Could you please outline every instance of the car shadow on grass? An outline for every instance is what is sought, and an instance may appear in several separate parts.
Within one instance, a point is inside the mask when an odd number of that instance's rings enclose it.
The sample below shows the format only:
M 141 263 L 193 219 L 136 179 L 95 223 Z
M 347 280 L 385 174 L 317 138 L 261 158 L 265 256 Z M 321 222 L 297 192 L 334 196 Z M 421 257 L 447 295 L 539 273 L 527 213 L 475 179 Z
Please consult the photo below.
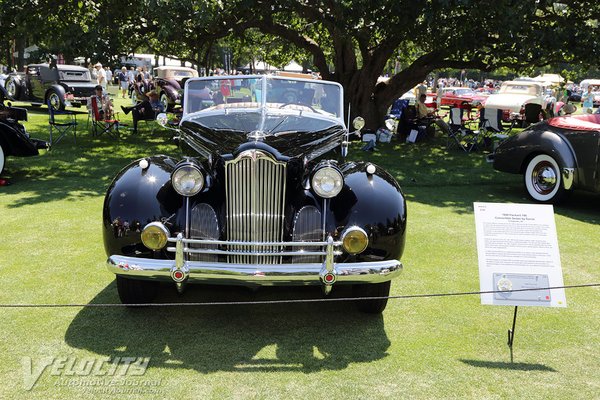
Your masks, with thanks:
M 517 371 L 531 371 L 554 372 L 559 372 L 554 369 L 545 365 L 536 363 L 508 362 L 501 362 L 489 361 L 477 360 L 461 359 L 460 361 L 466 364 L 474 367 L 492 369 L 516 370 Z
M 390 343 L 385 331 L 383 316 L 359 313 L 350 301 L 254 305 L 184 306 L 130 308 L 109 308 L 87 307 L 82 309 L 73 320 L 65 335 L 65 341 L 71 346 L 107 356 L 151 357 L 150 367 L 192 369 L 204 373 L 219 371 L 274 372 L 297 371 L 308 373 L 326 370 L 341 370 L 356 362 L 369 362 L 384 358 Z M 163 285 L 156 303 L 199 302 L 242 302 L 291 299 L 321 299 L 321 292 L 319 287 L 277 288 L 263 288 L 256 292 L 240 287 L 190 285 L 183 295 L 178 295 L 172 285 Z M 115 284 L 111 283 L 89 303 L 119 303 Z M 351 292 L 348 288 L 339 287 L 332 294 L 334 298 L 348 297 Z

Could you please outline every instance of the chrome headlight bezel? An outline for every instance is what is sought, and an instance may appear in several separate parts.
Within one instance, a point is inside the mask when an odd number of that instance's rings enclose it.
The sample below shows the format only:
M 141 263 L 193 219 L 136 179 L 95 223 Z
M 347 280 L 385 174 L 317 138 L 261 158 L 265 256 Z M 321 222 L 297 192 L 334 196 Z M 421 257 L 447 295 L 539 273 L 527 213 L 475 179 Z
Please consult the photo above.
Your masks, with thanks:
M 171 174 L 171 184 L 174 190 L 182 196 L 189 197 L 196 195 L 205 187 L 205 176 L 200 167 L 192 161 L 188 161 L 179 164 Z M 189 188 L 189 179 L 192 180 L 193 185 Z M 183 184 L 187 182 L 187 186 Z
M 169 230 L 165 225 L 160 222 L 155 221 L 148 224 L 142 229 L 140 236 L 141 240 L 145 247 L 151 250 L 156 251 L 163 249 L 167 245 L 170 234 Z M 150 231 L 154 231 L 152 233 L 161 235 L 159 245 L 155 246 L 150 246 L 145 239 Z
M 344 185 L 344 178 L 342 173 L 337 166 L 328 163 L 317 166 L 313 171 L 310 183 L 313 190 L 317 195 L 323 198 L 332 198 L 338 195 L 341 191 Z
M 367 232 L 359 226 L 353 226 L 348 228 L 343 232 L 341 236 L 342 246 L 345 251 L 349 254 L 354 255 L 359 254 L 363 252 L 367 249 L 369 242 L 369 238 Z M 351 240 L 355 240 L 358 238 L 364 240 L 364 245 L 357 249 L 350 248 L 349 241 Z

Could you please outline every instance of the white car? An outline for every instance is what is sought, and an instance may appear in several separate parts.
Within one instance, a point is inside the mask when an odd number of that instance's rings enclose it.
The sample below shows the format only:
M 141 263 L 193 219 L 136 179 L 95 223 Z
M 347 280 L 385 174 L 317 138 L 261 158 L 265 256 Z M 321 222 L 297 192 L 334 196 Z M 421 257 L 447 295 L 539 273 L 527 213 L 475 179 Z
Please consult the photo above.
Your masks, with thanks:
M 525 104 L 532 103 L 541 105 L 543 110 L 552 105 L 555 101 L 554 97 L 547 94 L 545 88 L 541 83 L 533 81 L 507 81 L 502 84 L 498 93 L 489 96 L 485 104 L 485 108 L 494 108 L 503 110 L 505 115 L 514 115 L 520 113 Z

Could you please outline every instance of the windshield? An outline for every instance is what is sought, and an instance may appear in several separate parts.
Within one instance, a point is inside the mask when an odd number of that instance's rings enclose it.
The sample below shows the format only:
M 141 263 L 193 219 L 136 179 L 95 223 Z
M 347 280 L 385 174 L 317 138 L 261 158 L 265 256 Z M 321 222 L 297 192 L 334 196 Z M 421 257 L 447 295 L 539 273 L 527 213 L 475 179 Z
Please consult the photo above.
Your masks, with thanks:
M 184 111 L 186 115 L 195 113 L 199 116 L 213 114 L 251 113 L 284 116 L 342 119 L 342 89 L 339 84 L 327 81 L 267 76 L 230 76 L 222 77 L 190 79 L 186 83 L 184 99 Z
M 521 94 L 536 96 L 541 95 L 541 86 L 537 85 L 515 84 L 507 84 L 501 86 L 500 93 Z

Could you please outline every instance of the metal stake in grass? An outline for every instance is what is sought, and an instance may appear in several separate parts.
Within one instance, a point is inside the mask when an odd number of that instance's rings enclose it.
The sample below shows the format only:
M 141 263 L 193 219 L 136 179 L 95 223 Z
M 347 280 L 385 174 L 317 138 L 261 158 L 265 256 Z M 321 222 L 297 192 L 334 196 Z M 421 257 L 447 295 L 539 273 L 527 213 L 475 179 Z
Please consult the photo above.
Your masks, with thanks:
M 513 320 L 512 327 L 513 328 L 508 330 L 508 344 L 510 351 L 510 362 L 513 363 L 513 347 L 515 330 L 517 315 L 518 306 L 515 306 Z

